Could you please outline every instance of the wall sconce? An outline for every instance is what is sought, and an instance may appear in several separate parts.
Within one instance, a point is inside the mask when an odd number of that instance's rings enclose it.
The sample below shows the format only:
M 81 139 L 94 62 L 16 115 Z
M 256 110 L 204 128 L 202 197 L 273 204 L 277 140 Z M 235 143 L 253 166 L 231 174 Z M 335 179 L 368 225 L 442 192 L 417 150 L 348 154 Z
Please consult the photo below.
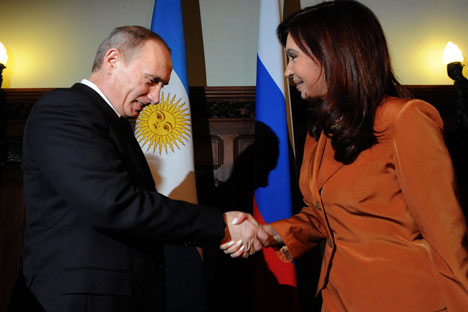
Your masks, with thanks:
M 457 111 L 457 117 L 460 130 L 464 130 L 468 129 L 468 118 L 467 114 L 468 104 L 468 80 L 465 75 L 468 75 L 468 71 L 465 65 L 462 63 L 464 59 L 462 53 L 455 44 L 449 41 L 447 44 L 443 54 L 444 63 L 447 65 L 447 72 L 449 77 L 454 80 L 454 84 L 457 91 L 458 100 Z
M 3 80 L 3 76 L 2 75 L 3 69 L 7 68 L 6 67 L 5 65 L 8 59 L 8 56 L 5 48 L 1 42 L 0 43 L 0 88 L 1 88 Z

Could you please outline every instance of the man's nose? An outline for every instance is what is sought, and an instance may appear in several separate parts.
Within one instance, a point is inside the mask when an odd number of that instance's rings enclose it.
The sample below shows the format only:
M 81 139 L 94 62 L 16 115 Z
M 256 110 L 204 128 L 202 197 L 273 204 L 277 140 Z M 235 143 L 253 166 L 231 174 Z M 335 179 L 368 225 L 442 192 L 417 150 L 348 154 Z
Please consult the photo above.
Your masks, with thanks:
M 162 84 L 156 84 L 158 85 L 151 86 L 147 96 L 150 101 L 154 104 L 159 103 L 160 98 L 160 94 L 162 86 Z

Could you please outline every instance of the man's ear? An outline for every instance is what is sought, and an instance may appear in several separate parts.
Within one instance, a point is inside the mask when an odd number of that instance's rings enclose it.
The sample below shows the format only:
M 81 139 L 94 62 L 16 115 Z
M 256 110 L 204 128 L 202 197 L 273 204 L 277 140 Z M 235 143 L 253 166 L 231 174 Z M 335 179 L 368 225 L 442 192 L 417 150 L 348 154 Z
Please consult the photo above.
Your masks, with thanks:
M 118 50 L 114 48 L 110 48 L 106 53 L 104 57 L 103 63 L 104 67 L 108 73 L 114 71 L 117 66 L 117 64 L 123 59 L 122 55 L 119 50 Z

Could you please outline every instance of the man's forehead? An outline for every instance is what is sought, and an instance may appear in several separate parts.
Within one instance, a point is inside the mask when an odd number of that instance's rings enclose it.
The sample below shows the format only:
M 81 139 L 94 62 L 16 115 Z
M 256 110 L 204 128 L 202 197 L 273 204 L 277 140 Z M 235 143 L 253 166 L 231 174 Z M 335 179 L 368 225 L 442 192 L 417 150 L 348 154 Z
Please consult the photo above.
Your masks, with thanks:
M 144 45 L 140 50 L 140 52 L 138 56 L 140 58 L 146 58 L 154 56 L 154 57 L 162 63 L 166 64 L 172 68 L 172 61 L 170 52 L 166 47 L 165 45 L 161 43 L 154 40 L 150 40 L 152 41 L 147 41 Z
M 152 39 L 145 41 L 144 47 L 150 49 L 154 49 L 159 51 L 170 56 L 171 54 L 169 48 L 162 42 L 158 40 Z

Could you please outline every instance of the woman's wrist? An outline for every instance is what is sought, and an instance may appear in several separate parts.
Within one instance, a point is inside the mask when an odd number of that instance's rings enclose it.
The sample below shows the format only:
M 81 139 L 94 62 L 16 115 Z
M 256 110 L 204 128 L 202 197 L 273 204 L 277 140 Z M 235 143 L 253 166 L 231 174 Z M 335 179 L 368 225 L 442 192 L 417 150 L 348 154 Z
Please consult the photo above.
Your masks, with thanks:
M 277 245 L 283 245 L 284 243 L 281 237 L 278 233 L 271 225 L 268 224 L 263 226 L 263 230 L 267 233 L 269 237 L 267 242 L 268 246 Z

